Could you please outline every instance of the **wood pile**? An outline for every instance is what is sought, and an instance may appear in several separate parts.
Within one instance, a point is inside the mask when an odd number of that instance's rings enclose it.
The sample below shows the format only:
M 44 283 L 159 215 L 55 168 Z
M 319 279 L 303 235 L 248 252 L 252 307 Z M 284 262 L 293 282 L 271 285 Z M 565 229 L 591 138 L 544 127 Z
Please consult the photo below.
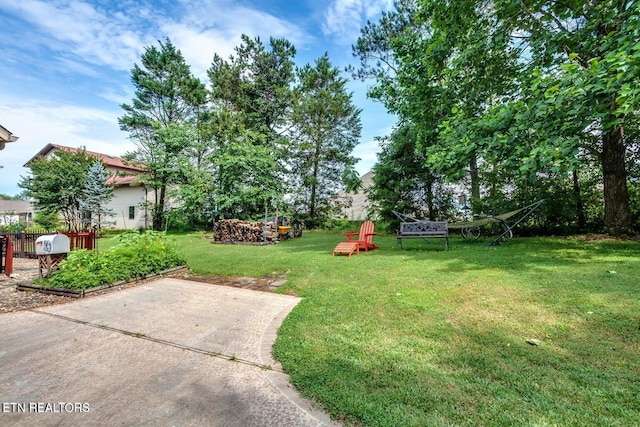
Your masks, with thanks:
M 217 220 L 214 227 L 214 243 L 248 243 L 261 244 L 265 242 L 265 224 L 266 226 L 266 243 L 275 243 L 279 240 L 278 235 L 277 228 L 274 222 L 253 222 L 234 219 Z

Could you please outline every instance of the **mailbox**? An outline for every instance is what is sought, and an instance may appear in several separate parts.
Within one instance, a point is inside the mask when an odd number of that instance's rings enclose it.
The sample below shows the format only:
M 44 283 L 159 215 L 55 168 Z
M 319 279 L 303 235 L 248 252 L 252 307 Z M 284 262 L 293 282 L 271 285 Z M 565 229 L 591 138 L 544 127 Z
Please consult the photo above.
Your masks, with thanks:
M 37 238 L 36 243 L 36 255 L 40 256 L 44 255 L 65 254 L 70 251 L 70 244 L 69 239 L 66 235 L 62 234 L 55 234 L 53 235 L 44 235 Z

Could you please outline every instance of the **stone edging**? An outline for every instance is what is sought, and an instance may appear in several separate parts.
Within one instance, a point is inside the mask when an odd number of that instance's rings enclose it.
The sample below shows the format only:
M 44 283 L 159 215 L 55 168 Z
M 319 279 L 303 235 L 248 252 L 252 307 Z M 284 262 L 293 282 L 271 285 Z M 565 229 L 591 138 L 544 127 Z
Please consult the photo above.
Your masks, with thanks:
M 183 265 L 154 274 L 147 275 L 131 280 L 118 282 L 89 289 L 83 289 L 79 290 L 71 289 L 45 287 L 29 283 L 20 283 L 16 284 L 16 290 L 25 291 L 34 291 L 47 294 L 51 294 L 61 296 L 66 296 L 76 298 L 81 298 L 88 294 L 99 291 L 140 281 L 160 277 L 166 274 L 173 273 L 187 268 L 187 266 Z

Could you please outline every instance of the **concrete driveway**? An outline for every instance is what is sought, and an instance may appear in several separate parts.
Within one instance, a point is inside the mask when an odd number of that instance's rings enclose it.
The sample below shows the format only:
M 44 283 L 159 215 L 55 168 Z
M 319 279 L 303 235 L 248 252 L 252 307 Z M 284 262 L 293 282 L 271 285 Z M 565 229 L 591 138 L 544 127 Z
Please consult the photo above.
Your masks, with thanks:
M 0 315 L 0 425 L 48 426 L 52 425 L 167 426 L 314 426 L 333 425 L 327 415 L 315 410 L 288 385 L 288 377 L 271 357 L 271 347 L 281 322 L 300 300 L 296 297 L 165 278 L 143 285 L 66 304 Z

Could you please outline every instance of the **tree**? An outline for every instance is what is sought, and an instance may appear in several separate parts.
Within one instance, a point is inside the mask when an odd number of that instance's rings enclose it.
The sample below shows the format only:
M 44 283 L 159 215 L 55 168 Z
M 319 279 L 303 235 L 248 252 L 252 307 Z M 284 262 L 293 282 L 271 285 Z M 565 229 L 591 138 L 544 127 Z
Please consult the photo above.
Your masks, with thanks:
M 290 109 L 292 92 L 291 87 L 295 79 L 293 59 L 296 53 L 295 47 L 285 39 L 270 38 L 270 51 L 258 37 L 252 39 L 242 34 L 242 42 L 227 62 L 216 54 L 208 73 L 211 83 L 211 98 L 218 107 L 226 108 L 235 113 L 239 126 L 266 135 L 265 143 L 269 144 L 276 143 L 278 138 L 289 125 L 288 113 Z
M 606 231 L 616 234 L 629 232 L 631 228 L 630 204 L 627 183 L 627 167 L 625 159 L 631 143 L 624 130 L 635 120 L 640 109 L 640 88 L 637 83 L 640 73 L 640 47 L 637 43 L 640 33 L 640 3 L 623 0 L 605 0 L 595 2 L 582 1 L 566 2 L 501 1 L 497 3 L 496 13 L 505 25 L 521 33 L 531 52 L 531 63 L 526 71 L 532 78 L 524 92 L 521 115 L 517 117 L 520 131 L 532 129 L 537 141 L 536 147 L 529 153 L 528 159 L 542 163 L 553 161 L 559 165 L 568 164 L 571 169 L 579 152 L 585 151 L 599 160 L 602 170 L 602 180 L 604 187 L 604 223 Z M 537 120 L 542 115 L 547 116 L 546 120 Z
M 34 223 L 42 227 L 46 230 L 55 230 L 59 228 L 61 223 L 60 218 L 60 214 L 57 212 L 45 210 L 40 210 L 36 212 L 34 219 Z
M 392 210 L 434 220 L 440 217 L 446 217 L 449 204 L 446 200 L 448 194 L 439 175 L 433 172 L 425 152 L 427 148 L 438 136 L 438 128 L 446 111 L 452 109 L 450 90 L 445 83 L 447 76 L 445 67 L 433 68 L 428 74 L 424 69 L 424 64 L 415 64 L 415 75 L 401 75 L 403 63 L 411 52 L 411 47 L 421 43 L 426 34 L 433 34 L 433 29 L 421 26 L 418 21 L 419 2 L 412 0 L 399 0 L 394 3 L 395 9 L 383 13 L 378 22 L 369 22 L 362 28 L 360 37 L 352 48 L 354 57 L 359 58 L 360 66 L 348 68 L 354 77 L 362 80 L 373 79 L 375 83 L 368 92 L 368 96 L 383 103 L 390 112 L 397 114 L 400 118 L 399 124 L 389 137 L 382 138 L 382 151 L 374 168 L 374 186 L 370 196 L 377 204 L 381 216 L 390 220 L 395 220 Z M 416 78 L 432 80 L 429 84 L 423 84 L 419 91 L 409 94 L 405 91 L 416 89 L 402 81 Z M 431 49 L 431 53 L 444 63 L 443 50 L 451 51 L 452 46 L 448 45 L 440 49 Z M 462 159 L 459 170 L 463 170 L 471 161 L 471 152 Z M 477 181 L 477 174 L 472 173 L 474 185 Z
M 634 144 L 625 131 L 637 118 L 640 100 L 640 89 L 636 83 L 640 72 L 640 48 L 637 44 L 640 30 L 640 5 L 632 1 L 616 0 L 563 2 L 532 0 L 478 0 L 465 2 L 425 0 L 413 20 L 399 19 L 401 31 L 390 32 L 384 45 L 393 50 L 394 68 L 393 85 L 385 75 L 381 79 L 388 91 L 385 99 L 394 99 L 390 107 L 400 118 L 422 128 L 420 139 L 428 162 L 435 171 L 456 180 L 468 164 L 470 173 L 483 168 L 491 174 L 502 168 L 524 185 L 539 173 L 571 173 L 596 158 L 600 165 L 604 190 L 604 221 L 606 230 L 613 233 L 626 233 L 631 227 L 626 162 Z M 402 26 L 410 22 L 409 30 Z
M 252 39 L 243 34 L 242 41 L 228 61 L 215 55 L 208 73 L 211 84 L 210 95 L 213 105 L 211 121 L 214 137 L 214 148 L 209 157 L 215 176 L 214 198 L 222 214 L 243 218 L 253 218 L 264 212 L 264 208 L 282 200 L 285 192 L 284 186 L 289 150 L 289 141 L 286 135 L 290 128 L 290 115 L 294 77 L 294 66 L 292 60 L 295 54 L 295 47 L 285 39 L 270 38 L 270 50 L 258 38 Z
M 306 226 L 311 227 L 319 225 L 322 218 L 320 210 L 329 203 L 333 196 L 341 186 L 347 183 L 356 160 L 351 154 L 357 143 L 361 133 L 360 110 L 353 105 L 352 96 L 346 89 L 347 80 L 340 76 L 340 70 L 332 66 L 327 53 L 315 61 L 315 66 L 306 65 L 298 70 L 299 83 L 293 108 L 293 120 L 296 144 L 292 154 L 292 176 L 297 189 L 295 202 L 306 214 Z
M 108 175 L 103 164 L 99 161 L 95 161 L 89 169 L 88 174 L 80 202 L 80 212 L 84 219 L 88 218 L 88 223 L 94 225 L 99 231 L 103 223 L 105 223 L 106 219 L 115 215 L 114 211 L 107 206 L 113 197 L 113 187 L 107 184 Z
M 381 146 L 381 151 L 378 155 L 378 160 L 374 166 L 374 185 L 370 192 L 369 197 L 377 206 L 380 216 L 393 222 L 397 220 L 392 211 L 396 211 L 417 218 L 424 218 L 434 221 L 448 217 L 450 206 L 449 200 L 451 191 L 445 185 L 440 178 L 429 169 L 423 153 L 418 149 L 416 129 L 406 124 L 400 126 L 393 131 L 390 137 L 382 139 Z
M 348 66 L 347 70 L 351 73 L 354 79 L 375 81 L 368 91 L 368 97 L 381 102 L 390 112 L 398 112 L 397 102 L 402 100 L 397 95 L 398 90 L 402 90 L 397 78 L 399 59 L 402 55 L 402 44 L 396 41 L 401 40 L 420 40 L 420 29 L 417 25 L 415 20 L 419 7 L 418 0 L 395 0 L 393 10 L 383 12 L 378 22 L 368 21 L 361 30 L 361 34 L 355 45 L 352 45 L 352 53 L 360 62 L 359 67 Z
M 19 186 L 24 189 L 26 194 L 35 200 L 35 208 L 46 214 L 57 213 L 62 215 L 67 230 L 79 231 L 84 226 L 80 206 L 90 167 L 94 164 L 95 159 L 86 153 L 84 148 L 76 152 L 57 150 L 51 158 L 39 157 L 29 164 L 32 176 L 22 177 Z
M 180 165 L 186 149 L 192 144 L 190 128 L 194 126 L 201 106 L 206 102 L 206 91 L 204 85 L 197 78 L 193 76 L 180 51 L 168 39 L 164 42 L 159 42 L 159 49 L 154 46 L 146 47 L 141 59 L 141 66 L 136 64 L 131 72 L 132 82 L 136 89 L 136 95 L 131 105 L 125 104 L 121 105 L 125 113 L 119 120 L 121 129 L 128 132 L 139 149 L 125 157 L 145 166 L 146 170 L 139 178 L 142 183 L 151 187 L 154 191 L 155 198 L 152 213 L 152 222 L 154 230 L 160 230 L 163 226 L 166 208 L 168 186 L 176 183 Z

